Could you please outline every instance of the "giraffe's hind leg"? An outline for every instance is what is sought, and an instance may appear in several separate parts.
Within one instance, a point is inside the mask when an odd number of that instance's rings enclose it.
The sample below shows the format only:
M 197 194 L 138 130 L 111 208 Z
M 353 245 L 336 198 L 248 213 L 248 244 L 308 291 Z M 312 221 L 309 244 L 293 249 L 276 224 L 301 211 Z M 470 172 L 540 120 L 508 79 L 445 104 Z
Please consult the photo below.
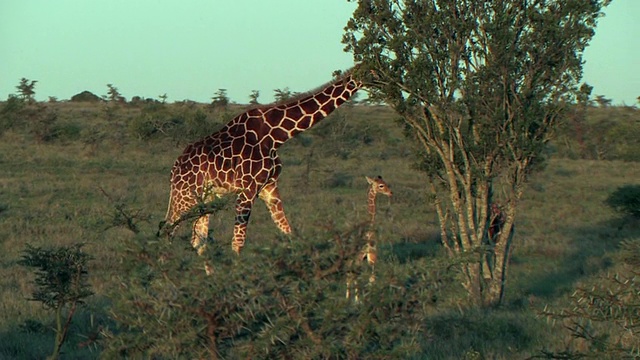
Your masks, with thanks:
M 246 231 L 254 201 L 256 197 L 256 192 L 255 187 L 251 188 L 248 188 L 239 194 L 236 203 L 236 216 L 232 246 L 232 250 L 239 255 L 245 245 L 246 235 Z
M 271 182 L 266 184 L 260 192 L 259 196 L 266 204 L 270 212 L 273 221 L 283 233 L 287 234 L 291 234 L 291 229 L 288 221 L 285 214 L 284 210 L 283 203 L 280 197 L 276 182 Z

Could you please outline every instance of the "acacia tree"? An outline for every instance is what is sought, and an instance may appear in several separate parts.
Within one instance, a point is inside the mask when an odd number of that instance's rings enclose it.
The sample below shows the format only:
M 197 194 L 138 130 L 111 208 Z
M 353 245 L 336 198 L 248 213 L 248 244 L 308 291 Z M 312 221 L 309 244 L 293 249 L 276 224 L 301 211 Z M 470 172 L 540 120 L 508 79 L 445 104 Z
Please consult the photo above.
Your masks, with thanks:
M 250 95 L 249 96 L 250 101 L 249 104 L 254 105 L 260 104 L 259 103 L 258 99 L 259 97 L 259 90 L 252 90 Z
M 20 98 L 30 103 L 35 101 L 34 97 L 35 93 L 35 86 L 38 80 L 29 80 L 25 78 L 21 78 L 20 84 L 16 87 L 20 95 Z
M 221 108 L 226 109 L 230 102 L 230 100 L 227 94 L 227 89 L 220 88 L 215 94 L 213 98 L 212 96 L 212 101 L 211 106 L 214 108 Z
M 124 98 L 119 91 L 117 87 L 116 87 L 112 84 L 107 84 L 108 89 L 108 93 L 107 98 L 109 101 L 113 103 L 118 102 L 124 102 L 125 100 Z
M 280 102 L 285 101 L 293 97 L 294 93 L 288 88 L 290 87 L 286 87 L 282 89 L 274 89 L 274 96 L 275 102 Z
M 503 299 L 517 206 L 527 177 L 543 160 L 545 146 L 563 113 L 575 99 L 582 72 L 582 54 L 594 32 L 597 20 L 610 0 L 457 0 L 358 0 L 358 6 L 346 27 L 343 41 L 358 63 L 361 75 L 371 83 L 370 97 L 386 102 L 401 115 L 409 133 L 417 139 L 420 150 L 419 167 L 429 174 L 429 187 L 440 222 L 442 244 L 450 254 L 471 254 L 474 260 L 464 265 L 465 286 L 473 301 L 484 306 L 498 306 Z

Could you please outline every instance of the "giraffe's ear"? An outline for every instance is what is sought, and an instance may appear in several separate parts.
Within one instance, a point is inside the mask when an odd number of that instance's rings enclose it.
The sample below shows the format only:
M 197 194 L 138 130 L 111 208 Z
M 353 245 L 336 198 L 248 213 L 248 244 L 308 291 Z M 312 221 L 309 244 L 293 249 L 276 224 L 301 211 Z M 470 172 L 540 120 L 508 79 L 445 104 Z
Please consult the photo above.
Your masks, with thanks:
M 366 179 L 369 184 L 373 184 L 374 182 L 375 181 L 367 176 L 365 176 Z

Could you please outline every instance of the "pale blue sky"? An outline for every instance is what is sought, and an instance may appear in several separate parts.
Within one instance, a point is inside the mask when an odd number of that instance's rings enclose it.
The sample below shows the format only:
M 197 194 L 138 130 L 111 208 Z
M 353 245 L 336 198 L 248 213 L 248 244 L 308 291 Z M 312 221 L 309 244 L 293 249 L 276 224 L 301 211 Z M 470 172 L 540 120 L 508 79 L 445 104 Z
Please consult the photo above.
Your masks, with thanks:
M 260 102 L 272 101 L 273 89 L 288 87 L 294 91 L 310 90 L 330 80 L 332 70 L 348 68 L 353 65 L 351 55 L 342 51 L 341 39 L 344 26 L 357 5 L 341 0 L 98 0 L 0 0 L 0 100 L 17 91 L 15 87 L 22 77 L 37 81 L 36 98 L 45 101 L 50 95 L 64 100 L 86 89 L 101 96 L 107 93 L 106 83 L 113 83 L 127 99 L 135 95 L 155 98 L 166 92 L 170 101 L 189 99 L 207 103 L 219 88 L 227 88 L 230 99 L 245 104 L 252 89 L 260 90 Z M 594 86 L 594 94 L 601 94 L 617 103 L 635 104 L 640 92 L 640 20 L 640 0 L 615 0 L 606 10 L 607 16 L 600 20 L 596 35 L 585 54 L 585 81 Z

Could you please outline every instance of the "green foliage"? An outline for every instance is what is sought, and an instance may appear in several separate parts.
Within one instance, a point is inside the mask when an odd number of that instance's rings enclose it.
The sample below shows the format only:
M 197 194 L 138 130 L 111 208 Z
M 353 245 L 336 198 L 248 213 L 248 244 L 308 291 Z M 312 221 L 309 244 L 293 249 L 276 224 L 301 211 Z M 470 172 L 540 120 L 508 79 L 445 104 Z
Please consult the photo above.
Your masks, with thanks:
M 220 126 L 219 119 L 226 120 L 228 113 L 208 113 L 200 108 L 186 105 L 175 107 L 170 107 L 161 103 L 151 103 L 145 105 L 141 110 L 139 115 L 133 118 L 129 124 L 129 130 L 133 136 L 141 140 L 148 140 L 156 138 L 170 138 L 178 142 L 189 142 L 201 138 L 214 132 L 216 128 Z
M 640 185 L 630 185 L 625 185 L 618 188 L 606 199 L 605 203 L 617 212 L 640 219 Z
M 75 123 L 69 123 L 63 124 L 58 121 L 58 114 L 54 108 L 55 103 L 46 105 L 45 103 L 28 102 L 16 96 L 10 96 L 0 110 L 0 135 L 7 130 L 12 129 L 24 129 L 34 137 L 36 141 L 44 143 L 56 140 L 76 140 L 80 134 L 81 130 L 80 126 Z
M 191 223 L 202 216 L 216 213 L 227 208 L 231 197 L 224 198 L 214 197 L 213 201 L 204 202 L 202 199 L 188 211 L 184 212 L 173 224 L 167 224 L 164 220 L 159 223 L 159 229 L 155 236 L 167 236 L 171 237 L 177 228 L 184 222 Z
M 41 302 L 46 309 L 54 310 L 56 319 L 56 338 L 51 359 L 57 359 L 67 336 L 72 319 L 76 311 L 77 306 L 83 304 L 86 298 L 93 294 L 87 281 L 87 263 L 93 258 L 81 250 L 82 244 L 46 249 L 28 244 L 22 258 L 18 263 L 23 266 L 33 268 L 36 274 L 35 283 L 36 287 L 30 300 Z M 67 314 L 63 313 L 66 309 Z
M 40 114 L 34 116 L 33 122 L 28 125 L 31 129 L 31 131 L 37 141 L 42 142 L 49 142 L 58 141 L 60 142 L 75 141 L 80 139 L 82 131 L 82 127 L 78 124 L 74 122 L 69 122 L 63 123 L 59 121 L 59 117 L 57 112 L 46 109 L 42 109 Z
M 424 320 L 456 287 L 450 262 L 437 259 L 421 259 L 408 266 L 400 266 L 391 258 L 376 266 L 376 281 L 368 285 L 369 269 L 354 261 L 364 242 L 364 225 L 343 231 L 328 229 L 305 238 L 281 239 L 269 247 L 247 249 L 240 258 L 232 253 L 226 243 L 215 243 L 207 255 L 214 269 L 213 276 L 206 276 L 201 261 L 185 240 L 171 242 L 141 237 L 125 243 L 121 256 L 126 269 L 118 275 L 120 285 L 111 296 L 114 302 L 113 314 L 120 327 L 107 333 L 106 356 L 124 357 L 185 358 L 356 358 L 406 358 L 420 354 Z M 362 287 L 362 300 L 358 304 L 344 298 L 347 273 L 353 273 Z
M 207 113 L 200 109 L 190 110 L 184 110 L 175 117 L 180 126 L 173 129 L 172 137 L 176 140 L 190 142 L 200 139 L 216 131 L 222 124 L 229 120 L 229 113 L 225 111 L 226 112 Z
M 229 106 L 230 100 L 227 94 L 227 89 L 219 89 L 215 94 L 215 95 L 212 99 L 212 101 L 211 106 L 215 109 L 222 108 L 220 109 L 225 109 Z
M 618 260 L 621 264 L 616 271 L 601 277 L 590 283 L 581 285 L 569 297 L 570 304 L 564 308 L 558 310 L 546 308 L 541 314 L 550 320 L 560 322 L 570 333 L 574 340 L 567 344 L 565 349 L 560 351 L 542 350 L 540 358 L 559 359 L 579 359 L 586 358 L 609 359 L 630 359 L 637 358 L 640 347 L 640 286 L 639 282 L 640 250 L 640 240 L 636 239 L 628 241 L 623 241 L 618 256 Z
M 326 186 L 330 188 L 337 188 L 351 186 L 353 180 L 353 176 L 349 174 L 342 172 L 333 172 L 326 182 Z
M 610 155 L 606 159 L 617 159 L 627 161 L 640 161 L 640 119 L 636 118 L 634 122 L 634 120 L 627 121 L 623 120 L 615 124 L 606 134 L 607 142 L 611 149 Z M 633 112 L 638 113 L 634 108 Z
M 25 78 L 21 78 L 20 83 L 16 88 L 20 94 L 20 98 L 28 102 L 34 102 L 35 88 L 36 80 L 29 81 L 29 80 Z
M 111 84 L 107 84 L 108 91 L 106 97 L 109 102 L 116 103 L 120 103 L 125 102 L 125 98 L 121 95 L 118 89 L 118 88 Z
M 149 222 L 149 215 L 144 213 L 141 209 L 131 209 L 124 201 L 115 199 L 101 187 L 100 190 L 113 206 L 113 211 L 111 221 L 108 223 L 107 228 L 118 227 L 123 227 L 136 234 L 140 232 L 139 227 L 141 222 Z
M 558 140 L 552 145 L 557 155 L 570 158 L 578 158 L 600 160 L 611 160 L 640 161 L 640 110 L 632 107 L 608 107 L 604 109 L 577 104 L 569 114 L 569 120 L 560 127 L 558 134 Z
M 73 303 L 82 303 L 84 299 L 92 294 L 87 283 L 87 263 L 92 257 L 81 250 L 82 244 L 46 249 L 28 244 L 21 260 L 17 261 L 20 265 L 37 269 L 35 283 L 37 287 L 31 300 L 42 302 L 46 308 L 55 309 Z
M 277 103 L 285 101 L 293 97 L 294 93 L 287 87 L 286 87 L 282 89 L 274 89 L 274 98 Z
M 0 135 L 7 130 L 12 128 L 21 121 L 21 114 L 26 105 L 26 102 L 20 98 L 14 95 L 10 95 L 0 110 Z
M 29 334 L 46 333 L 48 330 L 46 326 L 40 322 L 35 320 L 29 319 L 19 326 L 20 331 L 24 333 Z
M 53 140 L 58 136 L 56 125 L 58 117 L 54 111 L 50 111 L 46 106 L 38 105 L 27 107 L 25 113 L 28 122 L 25 124 L 33 135 L 34 135 L 37 141 L 42 142 L 48 142 Z
M 258 99 L 260 94 L 259 90 L 252 90 L 250 95 L 249 96 L 249 100 L 250 98 L 249 104 L 254 105 L 260 104 L 259 103 Z
M 431 339 L 424 349 L 425 358 L 431 358 L 428 354 L 448 354 L 447 359 L 494 359 L 503 358 L 507 359 L 522 358 L 514 355 L 513 351 L 518 347 L 522 348 L 533 347 L 540 344 L 536 338 L 536 329 L 540 329 L 543 324 L 532 315 L 519 314 L 508 311 L 477 311 L 471 310 L 464 313 L 442 311 L 428 320 L 425 327 L 429 329 L 431 334 Z
M 148 140 L 159 134 L 164 133 L 170 128 L 176 125 L 171 122 L 170 117 L 164 109 L 164 106 L 156 104 L 147 104 L 142 110 L 138 116 L 137 116 L 129 122 L 129 132 L 136 138 L 143 140 Z
M 611 99 L 607 99 L 604 95 L 597 95 L 595 101 L 600 107 L 605 108 L 610 106 L 612 101 Z
M 98 96 L 88 91 L 84 91 L 82 92 L 77 94 L 71 97 L 70 101 L 75 102 L 100 102 L 101 98 Z

